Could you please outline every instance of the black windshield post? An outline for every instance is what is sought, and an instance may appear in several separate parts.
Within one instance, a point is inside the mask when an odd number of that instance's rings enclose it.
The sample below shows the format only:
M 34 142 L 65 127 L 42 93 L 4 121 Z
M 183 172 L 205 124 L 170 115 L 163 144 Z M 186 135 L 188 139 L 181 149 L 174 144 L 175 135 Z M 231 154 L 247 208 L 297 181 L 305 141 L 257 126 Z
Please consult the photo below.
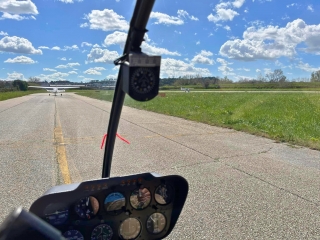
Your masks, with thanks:
M 113 99 L 109 122 L 106 142 L 104 156 L 103 161 L 102 178 L 110 177 L 112 159 L 116 135 L 120 119 L 123 104 L 125 97 L 125 93 L 122 88 L 122 65 L 120 65 L 116 86 Z M 128 57 L 130 52 L 142 52 L 140 47 L 142 43 L 144 35 L 146 31 L 146 26 L 154 4 L 155 0 L 137 0 L 133 15 L 130 23 L 130 27 L 127 38 L 124 50 L 123 55 Z

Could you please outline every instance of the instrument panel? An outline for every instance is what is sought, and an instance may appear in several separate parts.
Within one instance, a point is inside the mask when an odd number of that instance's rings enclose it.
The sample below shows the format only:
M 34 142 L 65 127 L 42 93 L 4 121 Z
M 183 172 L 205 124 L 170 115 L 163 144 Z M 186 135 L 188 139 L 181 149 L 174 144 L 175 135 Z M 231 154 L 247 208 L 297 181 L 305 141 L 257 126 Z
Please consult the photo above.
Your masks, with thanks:
M 175 224 L 180 214 L 188 193 L 188 184 L 186 180 L 179 176 L 160 176 L 154 173 L 144 173 L 140 174 L 122 177 L 108 178 L 83 182 L 79 184 L 72 184 L 53 187 L 31 205 L 30 211 L 60 231 L 66 239 L 80 240 L 81 239 L 101 240 L 122 239 L 161 239 L 169 235 Z

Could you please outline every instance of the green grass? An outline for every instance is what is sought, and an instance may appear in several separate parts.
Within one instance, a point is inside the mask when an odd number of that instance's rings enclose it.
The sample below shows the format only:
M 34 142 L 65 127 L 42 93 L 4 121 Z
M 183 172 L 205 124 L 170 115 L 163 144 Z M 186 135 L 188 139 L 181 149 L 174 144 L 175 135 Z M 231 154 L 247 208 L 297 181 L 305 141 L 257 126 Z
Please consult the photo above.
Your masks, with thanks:
M 42 91 L 36 90 L 29 90 L 31 91 L 27 90 L 29 91 L 20 91 L 4 92 L 0 92 L 0 101 L 6 100 L 9 99 L 23 96 L 35 93 L 43 92 Z
M 186 94 L 173 92 L 171 93 L 166 93 L 166 97 L 157 97 L 153 100 L 148 102 L 136 102 L 127 96 L 125 100 L 125 105 L 132 107 L 179 117 L 190 120 L 234 129 L 270 138 L 278 141 L 291 143 L 315 149 L 320 150 L 320 93 L 240 93 L 191 93 Z M 91 97 L 103 100 L 112 101 L 113 96 L 112 91 L 81 91 L 80 95 Z

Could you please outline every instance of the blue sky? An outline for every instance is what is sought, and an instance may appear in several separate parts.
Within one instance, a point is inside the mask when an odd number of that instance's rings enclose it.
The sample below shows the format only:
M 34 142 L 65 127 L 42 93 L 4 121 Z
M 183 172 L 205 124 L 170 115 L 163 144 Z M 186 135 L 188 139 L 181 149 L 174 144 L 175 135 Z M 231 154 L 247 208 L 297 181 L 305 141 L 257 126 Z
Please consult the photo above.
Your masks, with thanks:
M 309 78 L 312 72 L 320 69 L 320 0 L 301 1 L 293 0 L 242 0 L 218 1 L 200 0 L 196 1 L 186 0 L 156 0 L 147 28 L 149 30 L 142 45 L 142 50 L 149 55 L 162 55 L 161 78 L 191 75 L 228 77 L 236 81 L 245 78 L 256 78 L 259 74 L 263 76 L 270 71 L 281 68 L 288 79 Z M 113 65 L 113 60 L 122 54 L 128 28 L 135 4 L 135 0 L 4 0 L 0 0 L 0 80 L 26 79 L 37 76 L 43 80 L 68 80 L 78 82 L 86 82 L 94 79 L 115 78 L 119 69 Z

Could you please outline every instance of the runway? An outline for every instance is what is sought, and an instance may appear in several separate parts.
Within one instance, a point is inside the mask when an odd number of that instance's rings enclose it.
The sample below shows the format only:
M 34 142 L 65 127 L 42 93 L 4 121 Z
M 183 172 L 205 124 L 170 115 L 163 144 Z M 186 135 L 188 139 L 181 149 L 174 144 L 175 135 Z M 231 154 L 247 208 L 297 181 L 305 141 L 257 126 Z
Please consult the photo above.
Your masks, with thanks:
M 121 118 L 118 133 L 131 143 L 127 144 L 117 138 L 111 172 L 112 177 L 142 172 L 156 172 L 163 175 L 177 174 L 187 178 L 190 187 L 188 199 L 175 229 L 167 239 L 320 239 L 320 155 L 319 151 L 293 146 L 229 129 L 220 128 L 150 112 L 124 107 Z M 36 94 L 0 102 L 0 200 L 2 208 L 0 216 L 1 222 L 14 207 L 22 206 L 26 209 L 49 188 L 55 185 L 82 181 L 101 177 L 103 152 L 100 148 L 101 140 L 107 129 L 111 103 L 80 96 L 72 93 L 67 93 L 62 96 L 48 96 L 48 94 Z

